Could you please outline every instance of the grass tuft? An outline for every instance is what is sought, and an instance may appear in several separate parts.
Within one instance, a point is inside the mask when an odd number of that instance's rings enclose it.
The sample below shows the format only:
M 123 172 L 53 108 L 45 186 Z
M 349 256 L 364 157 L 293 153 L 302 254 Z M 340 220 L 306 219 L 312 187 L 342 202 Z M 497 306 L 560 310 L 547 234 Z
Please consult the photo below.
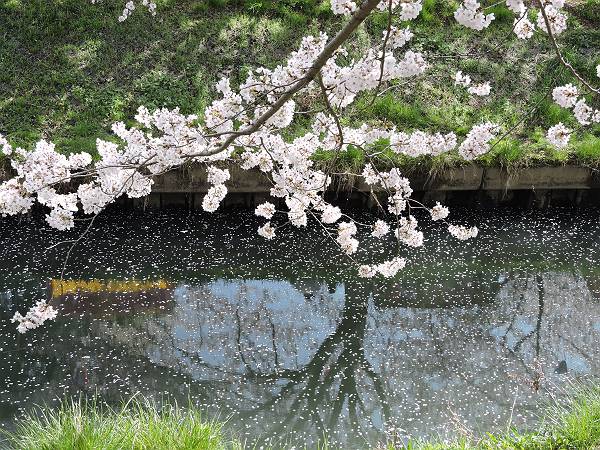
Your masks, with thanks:
M 65 402 L 57 409 L 42 408 L 29 415 L 19 423 L 15 432 L 9 435 L 9 448 L 24 450 L 92 450 L 101 449 L 105 450 L 130 449 L 140 450 L 161 449 L 194 449 L 217 450 L 228 448 L 242 448 L 239 444 L 227 441 L 224 437 L 221 424 L 205 420 L 195 408 L 183 408 L 176 406 L 159 406 L 147 400 L 139 400 L 135 397 L 117 410 L 99 404 L 93 401 L 77 401 Z

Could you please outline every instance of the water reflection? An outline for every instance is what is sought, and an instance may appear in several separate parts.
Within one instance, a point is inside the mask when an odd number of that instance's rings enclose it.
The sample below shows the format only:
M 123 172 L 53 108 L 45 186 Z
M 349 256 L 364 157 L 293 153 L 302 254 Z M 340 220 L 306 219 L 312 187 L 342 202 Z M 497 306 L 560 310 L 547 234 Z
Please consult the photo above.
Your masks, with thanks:
M 4 255 L 26 269 L 5 278 L 0 301 L 3 310 L 0 334 L 0 412 L 7 422 L 34 403 L 54 402 L 65 394 L 98 393 L 108 401 L 117 401 L 124 395 L 137 392 L 159 399 L 166 396 L 185 402 L 188 398 L 211 413 L 229 419 L 228 427 L 252 442 L 314 442 L 324 435 L 339 445 L 355 447 L 393 439 L 455 433 L 458 426 L 474 430 L 505 426 L 510 417 L 515 425 L 530 424 L 539 405 L 571 378 L 600 374 L 600 302 L 597 295 L 598 277 L 582 254 L 596 256 L 598 244 L 590 222 L 589 234 L 580 233 L 580 248 L 564 245 L 559 229 L 551 252 L 540 251 L 538 235 L 543 237 L 555 224 L 542 217 L 520 230 L 512 223 L 512 244 L 529 235 L 528 249 L 515 244 L 518 260 L 485 259 L 499 243 L 491 237 L 480 239 L 478 246 L 444 255 L 450 244 L 437 234 L 434 253 L 416 255 L 412 274 L 390 283 L 379 280 L 359 280 L 335 261 L 330 270 L 313 271 L 320 260 L 327 258 L 327 248 L 295 254 L 303 262 L 294 268 L 281 263 L 293 249 L 280 248 L 260 249 L 261 243 L 245 236 L 244 230 L 206 232 L 201 220 L 190 225 L 205 231 L 196 238 L 218 249 L 219 263 L 210 266 L 213 271 L 255 258 L 257 267 L 245 266 L 245 277 L 214 275 L 182 270 L 182 277 L 164 277 L 182 261 L 174 259 L 159 263 L 133 244 L 140 239 L 134 225 L 116 232 L 128 238 L 121 244 L 134 249 L 130 270 L 119 269 L 126 278 L 99 277 L 101 270 L 121 264 L 121 258 L 110 251 L 114 246 L 97 239 L 94 250 L 85 249 L 75 263 L 87 278 L 47 283 L 42 275 L 55 272 L 56 267 L 32 266 L 31 261 L 43 261 L 34 248 L 24 244 L 28 261 L 4 248 Z M 46 295 L 63 313 L 59 321 L 28 336 L 17 336 L 5 319 L 37 295 Z M 229 233 L 242 233 L 246 256 L 221 254 Z M 87 267 L 88 251 L 102 254 L 101 264 Z M 177 244 L 185 254 L 188 241 L 168 241 L 170 253 Z M 561 259 L 553 261 L 547 254 L 562 252 Z M 273 275 L 252 277 L 266 268 Z

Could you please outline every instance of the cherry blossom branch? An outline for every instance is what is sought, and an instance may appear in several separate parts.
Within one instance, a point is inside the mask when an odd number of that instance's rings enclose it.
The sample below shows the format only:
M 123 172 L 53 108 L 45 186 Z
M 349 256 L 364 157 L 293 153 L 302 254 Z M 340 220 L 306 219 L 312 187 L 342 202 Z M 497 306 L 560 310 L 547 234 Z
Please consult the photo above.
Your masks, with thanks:
M 75 213 L 93 214 L 87 229 L 72 245 L 67 255 L 67 262 L 73 248 L 89 232 L 96 216 L 120 195 L 138 198 L 151 194 L 154 178 L 192 162 L 206 164 L 208 190 L 201 207 L 208 212 L 216 211 L 227 194 L 226 182 L 230 179 L 229 169 L 218 166 L 226 161 L 238 165 L 244 170 L 259 168 L 272 184 L 271 197 L 283 199 L 288 209 L 286 226 L 306 227 L 309 216 L 315 218 L 344 255 L 358 265 L 353 255 L 359 247 L 356 224 L 365 227 L 325 200 L 339 155 L 351 146 L 361 149 L 368 161 L 361 175 L 385 218 L 372 223 L 371 237 L 382 238 L 394 226 L 398 256 L 404 244 L 411 248 L 423 246 L 423 235 L 412 212 L 426 207 L 411 201 L 412 188 L 388 153 L 409 156 L 436 155 L 456 149 L 461 157 L 471 160 L 488 151 L 498 128 L 494 123 L 482 123 L 473 127 L 459 146 L 455 133 L 430 133 L 419 130 L 405 131 L 393 127 L 363 124 L 356 128 L 344 125 L 339 114 L 363 92 L 372 90 L 376 99 L 383 83 L 422 75 L 428 66 L 422 53 L 407 50 L 401 60 L 392 53 L 413 37 L 408 28 L 401 30 L 392 27 L 392 9 L 401 7 L 400 20 L 412 20 L 418 16 L 423 6 L 421 0 L 364 0 L 359 7 L 354 0 L 332 0 L 332 10 L 350 17 L 342 29 L 329 42 L 325 34 L 305 37 L 298 51 L 292 52 L 286 64 L 273 69 L 259 68 L 249 74 L 239 88 L 233 90 L 228 79 L 221 79 L 215 87 L 223 98 L 214 100 L 204 113 L 204 125 L 199 124 L 198 116 L 181 114 L 178 110 L 161 109 L 151 112 L 141 105 L 135 118 L 140 125 L 129 128 L 122 122 L 113 124 L 113 131 L 123 145 L 97 139 L 100 161 L 93 163 L 90 154 L 65 156 L 56 151 L 53 144 L 40 140 L 33 151 L 14 149 L 0 135 L 0 150 L 7 155 L 16 154 L 12 161 L 17 176 L 0 185 L 0 213 L 14 215 L 29 211 L 35 202 L 51 208 L 45 221 L 60 230 L 74 227 Z M 374 9 L 388 10 L 388 24 L 381 53 L 371 49 L 360 58 L 342 63 L 333 55 L 343 55 L 346 50 L 342 46 Z M 321 94 L 325 108 L 317 113 L 310 130 L 292 140 L 285 135 L 297 115 L 295 96 L 302 90 L 311 96 Z M 397 256 L 377 264 L 359 266 L 359 276 L 393 276 L 407 264 L 403 257 Z M 474 28 L 487 25 L 494 17 L 477 13 L 478 2 L 469 1 L 467 6 L 461 4 L 457 19 Z M 277 211 L 274 204 L 267 201 L 257 206 L 256 214 L 269 220 L 257 232 L 266 239 L 274 239 L 276 229 L 269 221 Z M 314 156 L 318 151 L 333 152 L 335 156 L 325 171 L 315 168 Z M 467 239 L 477 234 L 477 229 L 448 225 L 448 232 L 458 239 Z M 433 220 L 443 220 L 449 211 L 438 204 L 428 210 Z M 67 185 L 71 193 L 59 193 L 54 186 L 87 178 L 85 183 Z M 28 318 L 16 318 L 26 330 L 35 327 L 33 312 Z M 379 157 L 392 163 L 390 171 L 379 170 L 376 163 Z M 380 189 L 387 198 L 383 205 L 375 191 Z M 241 152 L 233 158 L 233 146 Z M 351 220 L 340 223 L 342 216 Z M 36 308 L 44 312 L 44 304 Z
M 281 109 L 287 101 L 291 99 L 294 95 L 309 84 L 317 75 L 331 57 L 378 5 L 381 0 L 365 0 L 356 12 L 353 14 L 351 19 L 333 39 L 328 43 L 302 78 L 295 83 L 278 98 L 276 102 L 251 125 L 240 131 L 235 135 L 229 136 L 220 146 L 215 149 L 207 151 L 203 156 L 210 156 L 221 152 L 225 150 L 235 141 L 237 136 L 253 134 Z
M 569 70 L 588 90 L 597 95 L 600 95 L 600 89 L 595 88 L 579 74 L 569 62 L 564 58 L 552 29 L 553 28 L 542 0 L 535 0 L 540 9 L 550 41 L 561 64 Z

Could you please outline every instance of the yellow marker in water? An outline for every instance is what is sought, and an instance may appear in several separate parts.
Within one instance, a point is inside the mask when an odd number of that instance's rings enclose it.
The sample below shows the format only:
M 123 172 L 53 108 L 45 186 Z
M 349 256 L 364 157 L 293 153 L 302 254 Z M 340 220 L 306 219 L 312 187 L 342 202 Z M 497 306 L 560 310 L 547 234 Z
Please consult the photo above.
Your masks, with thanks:
M 164 280 L 144 281 L 140 280 L 66 280 L 52 279 L 50 282 L 51 292 L 51 298 L 56 298 L 65 295 L 79 293 L 98 293 L 102 292 L 125 293 L 130 293 L 150 290 L 155 289 L 167 289 L 171 284 Z

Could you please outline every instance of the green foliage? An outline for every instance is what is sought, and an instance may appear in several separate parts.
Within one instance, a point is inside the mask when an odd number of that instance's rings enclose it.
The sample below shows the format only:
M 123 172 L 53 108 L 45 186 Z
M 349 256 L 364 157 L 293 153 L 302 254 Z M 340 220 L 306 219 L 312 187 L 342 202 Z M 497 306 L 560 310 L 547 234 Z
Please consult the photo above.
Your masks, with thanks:
M 314 159 L 317 165 L 321 167 L 335 170 L 342 170 L 361 171 L 365 162 L 364 153 L 359 149 L 353 146 L 349 146 L 347 150 L 336 153 L 328 152 L 317 152 Z
M 514 13 L 509 10 L 504 4 L 496 4 L 495 6 L 486 10 L 486 14 L 490 13 L 494 13 L 496 23 L 512 24 L 514 20 Z
M 393 94 L 386 94 L 375 101 L 369 108 L 367 116 L 374 119 L 387 120 L 399 127 L 414 128 L 425 126 L 428 122 L 424 112 L 424 108 L 417 104 L 407 104 L 396 100 Z M 365 100 L 370 103 L 370 98 Z
M 600 22 L 600 0 L 585 0 L 580 6 L 577 10 L 577 16 L 583 19 L 596 23 Z
M 213 8 L 238 8 L 251 13 L 270 14 L 275 14 L 287 17 L 296 17 L 305 20 L 305 16 L 316 16 L 322 14 L 329 14 L 328 9 L 322 0 L 205 0 L 204 3 Z
M 492 150 L 478 159 L 485 165 L 488 166 L 511 166 L 524 159 L 526 151 L 524 147 L 518 140 L 507 138 L 492 144 Z
M 600 138 L 591 134 L 587 134 L 572 144 L 573 151 L 577 158 L 579 160 L 585 163 L 596 166 L 600 166 Z
M 214 94 L 213 85 L 224 72 L 231 72 L 234 82 L 245 63 L 272 66 L 286 55 L 311 28 L 287 16 L 270 14 L 263 11 L 251 12 L 248 6 L 222 5 L 228 8 L 217 8 L 213 2 L 186 2 L 158 3 L 163 13 L 155 17 L 138 10 L 123 24 L 116 20 L 122 7 L 118 2 L 99 2 L 93 5 L 88 0 L 32 1 L 15 0 L 10 2 L 0 2 L 0 29 L 11 30 L 1 39 L 0 52 L 0 133 L 7 135 L 16 145 L 28 146 L 41 138 L 48 138 L 60 144 L 60 151 L 94 151 L 96 137 L 105 138 L 110 132 L 110 125 L 117 120 L 131 122 L 137 108 L 144 103 L 152 107 L 179 107 L 185 113 L 200 113 Z M 285 3 L 289 6 L 294 2 L 272 2 L 273 7 Z
M 575 123 L 575 119 L 570 111 L 561 107 L 555 103 L 549 98 L 544 98 L 538 105 L 536 115 L 537 123 L 542 127 L 546 129 L 551 126 L 557 124 L 558 122 L 562 122 L 566 125 L 572 125 Z
M 554 448 L 577 448 L 581 449 L 592 448 L 597 448 L 600 444 L 600 387 L 580 387 L 573 396 L 570 402 L 565 405 L 557 405 L 548 415 L 550 431 L 547 433 L 556 444 Z
M 63 152 L 94 151 L 96 138 L 109 138 L 111 124 L 119 120 L 131 125 L 137 108 L 143 104 L 150 108 L 179 107 L 183 112 L 200 114 L 214 95 L 214 83 L 226 73 L 236 84 L 250 68 L 262 65 L 273 68 L 298 44 L 301 37 L 322 30 L 338 30 L 344 19 L 330 14 L 327 0 L 232 0 L 160 1 L 157 18 L 138 10 L 123 24 L 116 21 L 122 6 L 119 2 L 105 1 L 93 5 L 87 0 L 11 0 L 0 3 L 0 29 L 7 30 L 0 48 L 0 132 L 17 145 L 29 146 L 42 137 L 53 140 Z M 511 35 L 512 17 L 502 3 L 491 8 L 497 18 L 492 28 L 476 33 L 456 24 L 452 16 L 457 0 L 425 0 L 421 17 L 410 25 L 415 34 L 413 49 L 428 52 L 431 68 L 416 81 L 399 81 L 376 100 L 363 95 L 349 110 L 344 125 L 359 125 L 365 122 L 392 124 L 404 130 L 454 131 L 462 137 L 481 120 L 493 120 L 507 129 L 519 124 L 509 138 L 480 160 L 481 164 L 513 166 L 576 163 L 597 164 L 595 136 L 584 136 L 579 144 L 577 134 L 566 152 L 551 150 L 539 132 L 561 121 L 574 130 L 577 126 L 570 112 L 554 104 L 547 92 L 555 85 L 574 81 L 569 72 L 560 68 L 552 49 L 542 34 L 525 43 Z M 570 62 L 585 75 L 595 80 L 595 66 L 600 63 L 599 0 L 586 0 L 570 5 L 571 27 L 559 37 Z M 349 44 L 352 57 L 379 39 L 388 24 L 386 14 L 374 13 Z M 453 75 L 458 69 L 469 73 L 476 82 L 491 81 L 492 96 L 477 99 L 453 84 Z M 403 168 L 435 171 L 462 163 L 455 155 L 411 161 L 402 158 Z M 287 135 L 292 138 L 309 127 L 309 116 L 299 118 Z M 353 167 L 365 158 L 351 152 L 336 159 Z M 524 111 L 535 110 L 522 122 Z M 456 54 L 466 55 L 460 59 L 445 57 Z

